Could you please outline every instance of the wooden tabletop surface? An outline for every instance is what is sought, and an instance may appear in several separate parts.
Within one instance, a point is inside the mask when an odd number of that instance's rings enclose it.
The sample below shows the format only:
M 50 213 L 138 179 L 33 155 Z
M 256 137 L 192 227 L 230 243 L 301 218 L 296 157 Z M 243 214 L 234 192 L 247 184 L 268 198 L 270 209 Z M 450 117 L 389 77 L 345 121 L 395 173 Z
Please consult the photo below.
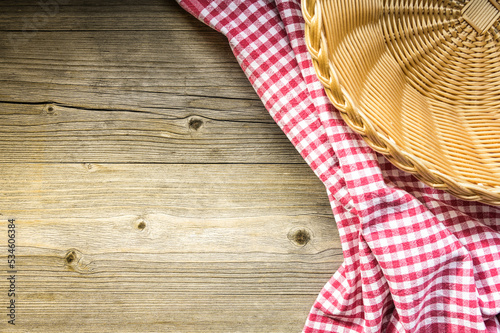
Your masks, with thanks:
M 300 332 L 317 294 L 343 261 L 338 232 L 330 208 L 325 189 L 269 115 L 234 58 L 224 36 L 208 28 L 180 8 L 173 0 L 2 0 L 0 10 L 0 282 L 0 332 Z M 9 312 L 15 315 L 15 325 L 9 324 Z M 14 299 L 15 312 L 7 308 Z M 16 264 L 8 266 L 13 253 Z

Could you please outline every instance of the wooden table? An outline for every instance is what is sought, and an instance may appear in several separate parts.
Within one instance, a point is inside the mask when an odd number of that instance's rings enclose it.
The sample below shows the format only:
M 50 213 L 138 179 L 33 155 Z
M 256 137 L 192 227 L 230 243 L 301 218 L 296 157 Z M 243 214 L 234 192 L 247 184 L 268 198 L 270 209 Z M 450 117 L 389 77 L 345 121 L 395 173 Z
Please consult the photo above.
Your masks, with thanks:
M 0 3 L 0 241 L 0 332 L 299 332 L 318 293 L 343 260 L 339 238 L 324 187 L 270 117 L 235 60 L 225 38 L 184 12 L 174 1 L 92 0 L 5 0 Z M 15 273 L 8 273 L 8 219 L 15 219 Z M 7 323 L 11 298 L 15 301 L 15 326 Z M 9 296 L 9 276 L 14 275 L 15 296 Z

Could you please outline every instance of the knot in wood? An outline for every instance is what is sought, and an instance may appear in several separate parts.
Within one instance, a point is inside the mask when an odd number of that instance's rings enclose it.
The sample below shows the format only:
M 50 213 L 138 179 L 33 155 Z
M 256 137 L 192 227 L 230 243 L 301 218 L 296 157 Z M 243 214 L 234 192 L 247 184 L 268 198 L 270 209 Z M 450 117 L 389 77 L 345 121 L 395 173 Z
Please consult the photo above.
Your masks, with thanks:
M 195 131 L 197 131 L 202 127 L 204 123 L 201 119 L 193 117 L 189 121 L 189 128 Z
M 303 247 L 309 243 L 312 238 L 312 232 L 308 229 L 304 227 L 300 227 L 298 228 L 294 228 L 288 232 L 288 238 L 291 242 L 297 246 L 302 247 Z
M 146 224 L 145 221 L 140 221 L 137 226 L 138 229 L 140 230 L 144 230 L 146 228 Z
M 88 256 L 84 256 L 82 252 L 76 249 L 69 249 L 66 254 L 64 258 L 66 266 L 71 270 L 80 273 L 92 273 L 93 269 L 92 266 L 93 266 L 92 262 Z
M 46 106 L 45 104 L 44 110 L 46 113 L 46 114 L 50 115 L 54 115 L 56 110 L 55 109 L 54 105 L 52 104 L 47 104 Z
M 65 258 L 66 263 L 69 265 L 71 265 L 75 263 L 75 261 L 77 261 L 78 254 L 77 254 L 76 250 L 69 250 L 66 255 Z

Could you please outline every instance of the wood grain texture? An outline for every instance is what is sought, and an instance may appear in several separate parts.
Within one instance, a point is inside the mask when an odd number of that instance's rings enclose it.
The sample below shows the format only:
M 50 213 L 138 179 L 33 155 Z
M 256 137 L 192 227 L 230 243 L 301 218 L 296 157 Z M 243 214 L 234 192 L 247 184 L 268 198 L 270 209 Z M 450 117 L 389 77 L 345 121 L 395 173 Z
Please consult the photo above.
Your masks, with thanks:
M 179 15 L 180 8 L 175 2 L 163 0 L 151 0 L 140 2 L 136 0 L 113 0 L 101 1 L 97 0 L 87 1 L 81 1 L 57 0 L 64 5 L 56 6 L 50 0 L 42 2 L 47 4 L 47 10 L 50 14 L 48 20 L 40 19 L 39 30 L 54 31 L 75 30 L 98 31 L 118 31 L 168 31 L 189 30 L 198 32 L 204 28 L 202 23 L 186 15 Z M 28 22 L 35 15 L 44 10 L 40 1 L 25 0 L 1 0 L 0 5 L 0 29 L 6 31 L 21 31 L 27 28 L 26 17 Z
M 4 219 L 17 218 L 18 271 L 18 327 L 33 332 L 59 332 L 63 331 L 92 332 L 131 332 L 140 327 L 141 332 L 167 331 L 206 332 L 271 332 L 299 331 L 318 291 L 342 260 L 338 235 L 327 204 L 321 194 L 321 186 L 313 177 L 303 178 L 307 166 L 291 168 L 283 165 L 268 165 L 257 167 L 249 165 L 200 165 L 52 164 L 14 165 L 4 169 L 1 179 L 4 189 L 0 202 Z M 5 222 L 0 226 L 1 244 L 6 244 L 7 227 Z M 0 295 L 7 295 L 6 284 L 2 284 Z
M 172 1 L 74 0 L 63 6 L 34 30 L 22 26 L 43 10 L 37 0 L 0 1 L 0 281 L 0 332 L 299 332 L 318 293 L 343 260 L 340 241 L 324 187 L 270 117 L 240 69 L 224 37 L 197 21 Z M 7 324 L 6 310 L 9 300 L 7 274 L 7 219 L 16 218 L 16 327 Z
M 193 112 L 185 109 L 168 109 L 168 105 L 163 109 L 145 111 L 127 110 L 86 109 L 64 106 L 52 103 L 21 104 L 11 103 L 0 103 L 0 152 L 3 163 L 30 162 L 59 162 L 158 163 L 282 163 L 303 164 L 303 161 L 275 123 L 267 117 L 260 120 L 246 119 L 230 112 L 225 113 L 220 105 L 218 111 Z M 226 103 L 235 107 L 241 102 Z M 263 114 L 262 105 L 257 109 Z

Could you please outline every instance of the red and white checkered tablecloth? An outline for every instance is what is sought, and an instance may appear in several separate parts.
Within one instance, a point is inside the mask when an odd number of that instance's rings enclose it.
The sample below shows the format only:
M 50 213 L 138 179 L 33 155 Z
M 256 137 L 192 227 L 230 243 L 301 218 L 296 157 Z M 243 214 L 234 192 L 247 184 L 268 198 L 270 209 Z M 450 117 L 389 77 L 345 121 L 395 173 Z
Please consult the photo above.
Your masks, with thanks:
M 304 25 L 298 0 L 241 0 L 237 1 L 179 0 L 180 4 L 194 16 L 225 35 L 240 65 L 271 115 L 326 187 L 342 241 L 344 262 L 323 289 L 312 307 L 303 332 L 500 332 L 500 208 L 459 200 L 444 192 L 430 188 L 413 177 L 397 169 L 370 149 L 359 136 L 350 130 L 328 100 L 315 74 L 304 40 Z

